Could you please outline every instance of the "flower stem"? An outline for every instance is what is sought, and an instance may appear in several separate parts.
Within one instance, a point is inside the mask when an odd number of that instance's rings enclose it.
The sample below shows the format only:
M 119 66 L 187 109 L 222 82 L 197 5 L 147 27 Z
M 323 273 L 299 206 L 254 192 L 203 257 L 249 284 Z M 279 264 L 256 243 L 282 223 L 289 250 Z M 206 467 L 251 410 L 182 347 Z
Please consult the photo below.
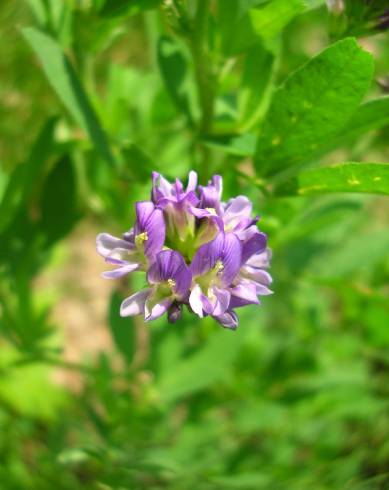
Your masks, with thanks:
M 201 109 L 201 117 L 198 130 L 200 137 L 211 132 L 212 128 L 212 122 L 214 111 L 215 87 L 215 76 L 213 72 L 213 68 L 208 51 L 208 19 L 210 7 L 210 0 L 198 0 L 195 18 L 195 26 L 191 41 L 191 48 L 194 61 L 196 78 Z M 201 146 L 201 159 L 199 167 L 200 178 L 205 179 L 208 177 L 209 169 L 209 150 L 206 146 Z

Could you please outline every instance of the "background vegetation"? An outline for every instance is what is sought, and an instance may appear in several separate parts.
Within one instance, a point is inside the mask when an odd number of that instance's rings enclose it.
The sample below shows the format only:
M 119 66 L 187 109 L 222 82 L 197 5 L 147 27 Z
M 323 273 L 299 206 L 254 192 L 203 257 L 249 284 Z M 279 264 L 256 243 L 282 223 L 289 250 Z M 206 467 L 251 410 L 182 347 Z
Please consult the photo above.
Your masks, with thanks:
M 5 490 L 242 489 L 389 489 L 389 418 L 388 201 L 378 195 L 389 193 L 388 164 L 389 117 L 388 78 L 389 68 L 388 13 L 381 1 L 330 1 L 331 15 L 321 0 L 37 0 L 21 1 L 3 0 L 0 5 L 0 137 L 0 487 Z M 213 173 L 223 174 L 226 198 L 245 193 L 252 198 L 273 251 L 274 296 L 265 298 L 261 307 L 244 308 L 237 333 L 222 329 L 209 319 L 198 321 L 190 314 L 173 326 L 160 319 L 150 325 L 117 315 L 121 299 L 137 286 L 137 280 L 107 283 L 98 277 L 105 265 L 95 252 L 94 237 L 100 230 L 118 234 L 131 227 L 134 202 L 150 195 L 150 171 L 157 170 L 171 178 L 184 178 L 190 168 L 198 171 L 203 183 Z

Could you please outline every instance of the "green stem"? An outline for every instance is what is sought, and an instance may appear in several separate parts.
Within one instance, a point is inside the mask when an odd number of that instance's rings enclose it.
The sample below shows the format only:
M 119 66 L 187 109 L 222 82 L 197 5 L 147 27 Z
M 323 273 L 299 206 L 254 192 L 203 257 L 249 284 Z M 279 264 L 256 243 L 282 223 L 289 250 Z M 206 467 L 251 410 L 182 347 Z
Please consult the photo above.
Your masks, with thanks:
M 215 78 L 211 61 L 208 54 L 208 42 L 207 38 L 208 30 L 208 18 L 210 7 L 210 0 L 198 0 L 195 18 L 195 26 L 191 42 L 191 46 L 195 67 L 195 74 L 197 83 L 201 109 L 202 112 L 198 130 L 200 136 L 205 135 L 210 133 L 212 129 L 212 121 L 214 113 L 215 85 Z M 209 167 L 209 148 L 201 146 L 201 161 L 199 167 L 200 178 L 205 179 L 208 177 Z

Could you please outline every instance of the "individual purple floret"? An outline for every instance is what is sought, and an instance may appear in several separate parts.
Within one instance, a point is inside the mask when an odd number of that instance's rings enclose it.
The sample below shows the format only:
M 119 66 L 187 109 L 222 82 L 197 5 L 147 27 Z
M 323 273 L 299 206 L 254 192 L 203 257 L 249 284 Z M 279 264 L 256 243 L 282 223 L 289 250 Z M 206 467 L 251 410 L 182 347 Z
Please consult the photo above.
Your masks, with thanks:
M 187 188 L 177 179 L 173 185 L 158 173 L 153 173 L 152 201 L 143 201 L 136 203 L 136 223 L 120 240 L 104 232 L 97 237 L 97 249 L 107 262 L 115 266 L 114 270 L 103 273 L 103 277 L 112 278 L 121 277 L 133 271 L 145 271 L 147 287 L 124 300 L 119 313 L 123 316 L 143 315 L 146 321 L 153 320 L 166 313 L 169 323 L 179 321 L 184 306 L 201 318 L 210 316 L 226 328 L 235 329 L 239 322 L 234 308 L 260 303 L 259 296 L 271 294 L 269 287 L 272 281 L 267 269 L 270 263 L 271 253 L 267 246 L 267 236 L 257 228 L 258 217 L 252 215 L 252 203 L 247 197 L 241 196 L 231 199 L 226 203 L 222 202 L 222 177 L 215 175 L 206 186 L 197 186 L 197 174 L 192 171 L 189 175 Z
M 231 295 L 229 288 L 239 271 L 241 265 L 242 245 L 236 234 L 220 232 L 218 236 L 211 242 L 201 246 L 194 257 L 190 267 L 192 272 L 193 280 L 189 302 L 191 308 L 201 318 L 206 315 L 210 315 L 217 318 L 222 315 L 228 310 L 231 299 Z
M 183 258 L 180 253 L 172 250 L 163 250 L 157 254 L 156 259 L 147 272 L 147 280 L 150 287 L 146 289 L 139 291 L 123 301 L 120 312 L 121 316 L 132 316 L 142 314 L 146 321 L 153 320 L 161 316 L 175 303 L 184 301 L 188 294 L 192 278 L 191 273 Z
M 180 179 L 176 179 L 175 183 L 171 184 L 162 176 L 158 172 L 153 172 L 152 178 L 153 182 L 152 195 L 153 202 L 161 209 L 163 209 L 166 221 L 167 233 L 170 238 L 174 237 L 185 242 L 188 238 L 192 240 L 194 236 L 195 228 L 195 220 L 193 216 L 189 211 L 189 208 L 197 206 L 199 201 L 195 191 L 197 183 L 197 174 L 192 170 L 189 175 L 186 191 Z
M 101 275 L 105 278 L 118 278 L 134 271 L 141 270 L 146 270 L 148 265 L 152 263 L 155 258 L 156 253 L 162 249 L 165 241 L 165 223 L 162 210 L 157 208 L 151 201 L 141 201 L 136 203 L 135 207 L 136 213 L 136 221 L 134 227 L 128 232 L 123 235 L 123 239 L 116 238 L 111 235 L 106 233 L 102 233 L 98 235 L 96 240 L 97 252 L 104 257 L 107 263 L 118 266 L 117 268 L 111 271 L 105 272 Z

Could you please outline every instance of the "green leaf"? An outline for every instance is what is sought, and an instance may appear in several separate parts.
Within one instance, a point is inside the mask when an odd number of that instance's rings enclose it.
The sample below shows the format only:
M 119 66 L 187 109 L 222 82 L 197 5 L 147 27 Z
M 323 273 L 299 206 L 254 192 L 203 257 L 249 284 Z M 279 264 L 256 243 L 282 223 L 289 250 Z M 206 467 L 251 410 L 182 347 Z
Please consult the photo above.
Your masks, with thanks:
M 109 324 L 113 340 L 115 345 L 118 350 L 124 357 L 129 364 L 132 360 L 136 349 L 136 332 L 134 323 L 131 318 L 126 317 L 126 318 L 121 317 L 119 312 L 122 299 L 117 292 L 113 292 L 110 302 L 109 309 Z
M 276 190 L 276 193 L 290 195 L 290 194 L 305 195 L 339 192 L 351 192 L 379 194 L 389 195 L 389 164 L 369 163 L 344 163 L 331 166 L 312 169 L 302 172 L 293 180 Z
M 360 48 L 354 39 L 348 38 L 334 44 L 325 50 L 291 75 L 275 93 L 265 122 L 258 139 L 255 160 L 255 165 L 259 174 L 263 176 L 273 175 L 289 167 L 309 162 L 320 149 L 344 127 L 358 106 L 369 86 L 373 71 L 373 63 L 371 55 Z
M 189 121 L 192 121 L 189 98 L 187 90 L 187 85 L 188 63 L 181 48 L 175 40 L 166 36 L 162 36 L 158 42 L 158 49 L 157 53 L 160 70 L 167 90 L 171 98 L 176 105 L 179 111 L 186 115 Z
M 76 74 L 75 70 L 56 41 L 49 36 L 33 28 L 23 28 L 22 33 L 40 60 L 44 71 L 49 82 L 67 109 L 79 125 L 88 135 L 103 159 L 110 164 L 114 164 L 114 158 L 111 152 L 107 138 L 105 133 L 82 85 Z
M 39 223 L 40 228 L 45 237 L 46 243 L 51 244 L 64 236 L 70 231 L 77 221 L 79 217 L 77 198 L 77 188 L 76 175 L 71 159 L 67 156 L 58 161 L 46 179 L 42 194 L 40 203 L 41 209 L 41 219 Z
M 360 106 L 350 120 L 345 128 L 342 129 L 341 133 L 324 148 L 325 152 L 337 147 L 339 147 L 352 140 L 372 130 L 381 128 L 389 123 L 389 96 L 386 96 L 368 101 Z
M 252 27 L 255 33 L 264 39 L 269 39 L 274 37 L 300 12 L 304 10 L 305 6 L 304 2 L 301 0 L 274 0 L 267 3 L 261 8 L 251 9 L 249 13 Z

